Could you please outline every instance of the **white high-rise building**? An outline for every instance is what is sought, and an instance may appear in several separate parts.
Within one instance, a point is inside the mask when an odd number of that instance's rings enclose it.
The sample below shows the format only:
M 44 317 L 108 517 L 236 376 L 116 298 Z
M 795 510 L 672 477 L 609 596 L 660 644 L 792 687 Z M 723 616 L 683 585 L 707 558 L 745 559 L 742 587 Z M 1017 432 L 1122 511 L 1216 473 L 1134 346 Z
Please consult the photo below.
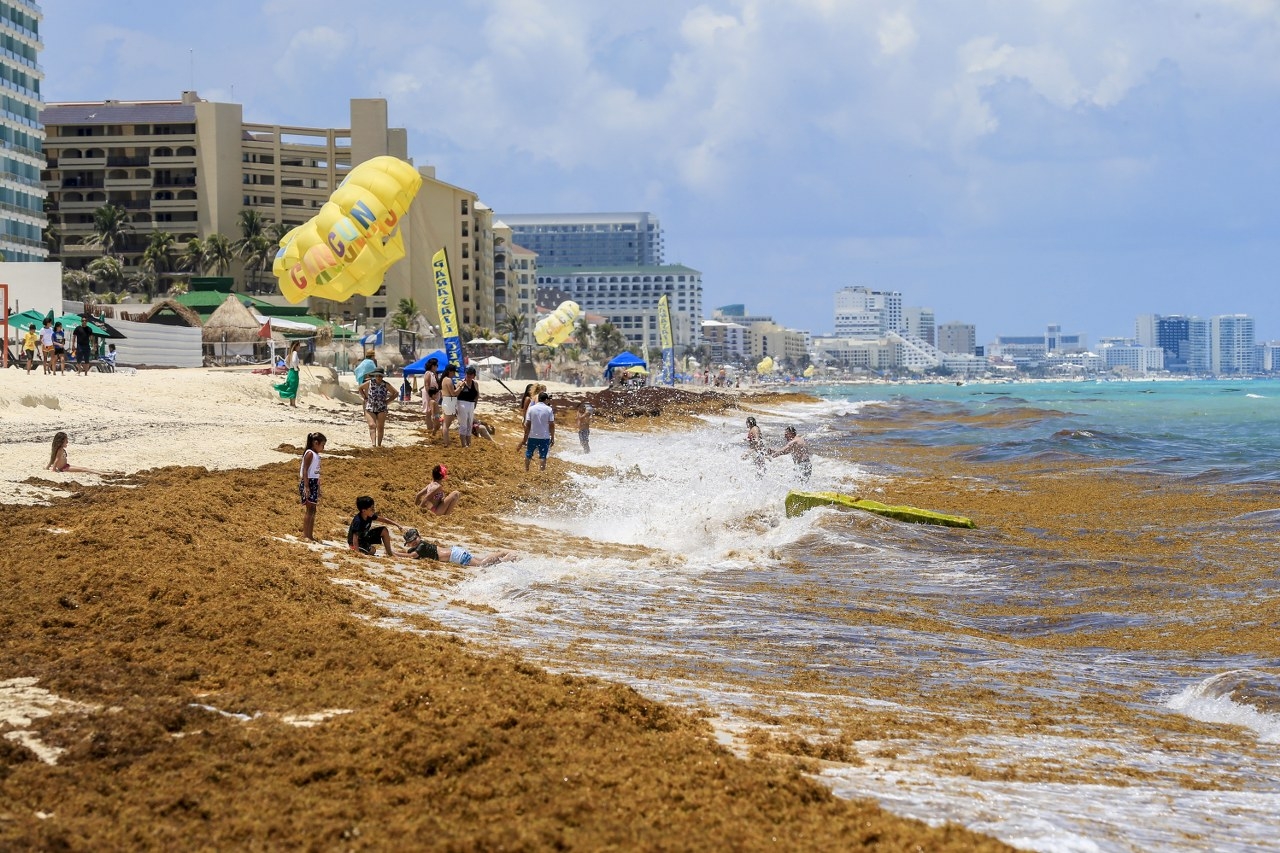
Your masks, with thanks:
M 915 306 L 903 307 L 903 318 L 904 326 L 902 330 L 907 334 L 925 341 L 931 345 L 936 345 L 935 326 L 935 315 L 931 308 Z
M 897 292 L 873 291 L 865 287 L 846 287 L 835 294 L 835 338 L 850 338 L 880 337 L 889 332 L 899 332 L 904 330 L 902 295 Z
M 1210 347 L 1211 371 L 1215 374 L 1248 374 L 1257 372 L 1254 318 L 1245 314 L 1214 316 L 1210 321 Z
M 40 119 L 42 106 L 41 81 L 44 75 L 38 61 L 43 45 L 39 31 L 42 14 L 39 4 L 30 0 L 0 0 L 0 34 L 4 49 L 0 54 L 0 73 L 5 89 L 0 105 L 0 224 L 0 253 L 6 261 L 39 262 L 49 260 L 44 231 L 48 223 L 45 208 L 46 191 L 41 181 L 41 171 L 45 164 L 44 148 L 45 132 Z

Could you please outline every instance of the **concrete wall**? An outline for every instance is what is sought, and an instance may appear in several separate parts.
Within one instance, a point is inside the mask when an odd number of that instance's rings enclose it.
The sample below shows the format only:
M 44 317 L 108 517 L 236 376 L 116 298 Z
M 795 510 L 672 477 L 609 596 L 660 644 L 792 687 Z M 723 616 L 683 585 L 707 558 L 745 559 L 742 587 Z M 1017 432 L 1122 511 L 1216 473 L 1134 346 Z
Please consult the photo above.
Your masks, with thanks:
M 31 262 L 2 262 L 0 266 L 0 282 L 8 285 L 9 313 L 34 309 L 47 313 L 50 309 L 62 314 L 62 288 L 61 284 L 62 266 L 60 262 L 35 263 Z

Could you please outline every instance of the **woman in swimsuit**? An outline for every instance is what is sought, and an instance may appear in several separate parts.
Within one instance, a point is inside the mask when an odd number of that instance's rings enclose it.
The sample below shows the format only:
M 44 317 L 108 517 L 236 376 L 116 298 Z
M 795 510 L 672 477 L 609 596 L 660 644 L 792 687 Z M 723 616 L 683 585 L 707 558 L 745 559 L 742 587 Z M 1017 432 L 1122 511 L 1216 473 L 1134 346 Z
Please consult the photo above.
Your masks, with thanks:
M 450 428 L 457 414 L 458 389 L 455 380 L 457 369 L 456 365 L 450 363 L 444 369 L 441 381 L 441 390 L 443 414 L 442 428 L 443 432 L 443 444 L 447 447 L 450 443 Z
M 372 446 L 377 447 L 382 446 L 389 401 L 397 397 L 397 390 L 385 381 L 383 368 L 375 368 L 360 387 L 360 393 L 365 402 L 365 414 Z
M 442 481 L 448 476 L 448 468 L 440 463 L 432 468 L 432 482 L 425 487 L 415 495 L 415 502 L 419 507 L 427 510 L 438 516 L 443 516 L 449 514 L 460 499 L 460 492 L 456 490 L 446 495 Z
M 66 448 L 70 438 L 66 432 L 58 431 L 53 438 L 50 461 L 46 468 L 58 473 L 89 473 L 106 477 L 106 473 L 86 468 L 73 466 L 69 464 Z
M 435 436 L 439 429 L 440 419 L 440 388 L 438 372 L 438 360 L 434 357 L 428 359 L 424 366 L 424 380 L 422 406 L 422 410 L 426 418 L 428 431 L 431 436 Z

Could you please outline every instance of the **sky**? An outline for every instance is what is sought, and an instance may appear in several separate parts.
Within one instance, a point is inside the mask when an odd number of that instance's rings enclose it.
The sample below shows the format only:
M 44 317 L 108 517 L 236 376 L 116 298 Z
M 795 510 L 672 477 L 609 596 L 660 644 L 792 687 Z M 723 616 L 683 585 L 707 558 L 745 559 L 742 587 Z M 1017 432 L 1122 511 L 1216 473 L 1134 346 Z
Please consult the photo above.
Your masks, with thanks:
M 1090 337 L 1132 336 L 1137 314 L 1252 314 L 1259 340 L 1280 338 L 1280 0 L 919 0 L 727 0 L 615 4 L 589 0 L 380 0 L 366 4 L 325 0 L 129 0 L 44 0 L 42 29 L 45 101 L 175 99 L 192 87 L 207 100 L 241 102 L 247 121 L 329 127 L 349 126 L 349 98 L 385 97 L 391 125 L 407 127 L 413 162 L 436 167 L 439 179 L 474 191 L 500 216 L 505 213 L 651 211 L 663 224 L 666 259 L 702 272 L 705 313 L 731 302 L 817 335 L 833 331 L 835 291 L 847 286 L 899 291 L 905 305 L 932 307 L 937 321 L 974 323 L 980 344 L 1000 335 L 1039 335 L 1050 322 Z

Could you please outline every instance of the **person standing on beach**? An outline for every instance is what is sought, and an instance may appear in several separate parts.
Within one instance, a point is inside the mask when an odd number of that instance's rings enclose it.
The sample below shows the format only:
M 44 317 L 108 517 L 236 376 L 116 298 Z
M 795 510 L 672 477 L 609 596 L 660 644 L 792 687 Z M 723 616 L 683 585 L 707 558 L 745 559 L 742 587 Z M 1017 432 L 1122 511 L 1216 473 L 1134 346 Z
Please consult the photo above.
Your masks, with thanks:
M 66 336 L 65 331 L 61 322 L 54 322 L 52 335 L 53 341 L 55 372 L 59 372 L 63 375 L 66 375 Z
M 307 434 L 305 447 L 300 466 L 298 489 L 303 509 L 302 535 L 306 540 L 314 541 L 314 521 L 321 492 L 320 485 L 320 472 L 321 460 L 320 456 L 328 439 L 321 433 L 315 432 Z
M 545 470 L 550 447 L 554 444 L 555 426 L 553 409 L 548 404 L 551 395 L 542 390 L 537 401 L 528 407 L 524 420 L 524 438 L 522 445 L 525 451 L 525 470 L 529 471 L 533 454 L 536 450 L 540 457 L 540 470 Z
M 432 468 L 432 481 L 415 495 L 415 503 L 421 508 L 425 509 L 438 516 L 448 515 L 457 504 L 461 497 L 460 492 L 456 490 L 446 495 L 443 483 L 449 474 L 446 465 L 438 464 Z
M 286 360 L 286 365 L 288 372 L 284 382 L 272 385 L 282 399 L 288 400 L 291 407 L 296 407 L 296 398 L 299 386 L 300 357 L 299 350 L 302 342 L 296 341 L 291 344 Z
M 477 376 L 477 371 L 475 367 L 467 367 L 463 381 L 457 389 L 457 420 L 460 442 L 463 447 L 469 447 L 471 442 L 475 411 L 479 395 Z
M 592 407 L 585 402 L 579 405 L 576 421 L 576 425 L 580 442 L 584 453 L 590 453 L 590 432 L 592 412 Z
M 363 385 L 370 373 L 378 367 L 374 351 L 365 351 L 364 358 L 356 367 L 353 372 L 357 387 Z
M 73 330 L 74 352 L 75 371 L 83 376 L 88 376 L 90 368 L 90 360 L 92 332 L 88 324 L 88 319 L 82 315 L 80 325 Z
M 43 326 L 40 332 L 44 371 L 46 375 L 53 373 L 56 364 L 53 321 L 47 317 L 43 322 Z
M 745 419 L 748 430 L 746 441 L 748 445 L 748 453 L 742 458 L 753 457 L 758 474 L 762 474 L 766 464 L 766 445 L 761 431 L 757 424 L 756 418 L 752 416 Z
M 784 430 L 784 437 L 787 441 L 782 447 L 769 451 L 769 456 L 774 457 L 785 455 L 791 455 L 798 471 L 802 482 L 808 482 L 812 473 L 812 464 L 807 444 L 804 438 L 798 435 L 796 429 L 792 426 L 787 426 Z
M 40 341 L 40 335 L 33 323 L 29 325 L 28 331 L 24 334 L 22 347 L 27 363 L 27 374 L 31 375 Z
M 458 390 L 456 380 L 457 366 L 451 363 L 444 368 L 441 380 L 441 394 L 443 417 L 442 425 L 444 446 L 450 446 L 450 428 L 457 415 Z
M 385 381 L 385 371 L 381 368 L 376 368 L 368 374 L 367 380 L 358 387 L 364 403 L 365 414 L 370 434 L 371 446 L 382 447 L 389 402 L 397 395 L 396 389 Z
M 429 436 L 434 438 L 440 427 L 440 386 L 438 372 L 438 358 L 431 357 L 425 362 L 422 406 L 422 410 L 426 418 Z

